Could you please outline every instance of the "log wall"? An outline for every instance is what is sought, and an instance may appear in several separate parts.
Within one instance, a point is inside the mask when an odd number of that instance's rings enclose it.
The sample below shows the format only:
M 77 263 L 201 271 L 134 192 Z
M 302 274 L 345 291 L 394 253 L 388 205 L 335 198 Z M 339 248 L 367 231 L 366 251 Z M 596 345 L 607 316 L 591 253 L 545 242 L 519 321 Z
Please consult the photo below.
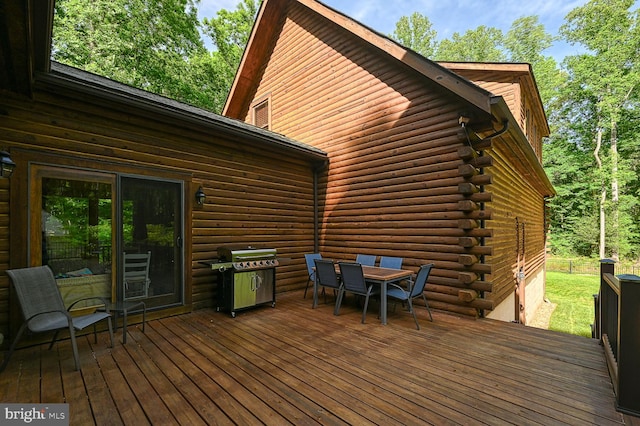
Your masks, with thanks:
M 428 281 L 427 293 L 433 307 L 476 317 L 482 310 L 491 309 L 513 290 L 514 263 L 511 254 L 515 245 L 515 232 L 511 217 L 525 217 L 537 242 L 530 245 L 531 259 L 541 260 L 545 250 L 532 253 L 544 245 L 544 234 L 538 226 L 542 198 L 525 183 L 508 186 L 518 173 L 509 154 L 487 142 L 471 148 L 469 138 L 457 120 L 470 106 L 432 82 L 360 42 L 349 33 L 294 3 L 285 14 L 281 32 L 265 64 L 252 97 L 256 99 L 270 96 L 272 130 L 320 148 L 329 153 L 331 166 L 321 180 L 321 251 L 324 257 L 352 261 L 358 253 L 404 257 L 404 266 L 417 270 L 420 264 L 433 262 L 435 266 Z M 511 96 L 508 101 L 515 109 L 518 105 L 517 92 L 500 85 Z M 250 109 L 240 118 L 251 121 Z M 537 200 L 522 204 L 522 197 Z
M 538 96 L 529 85 L 525 83 L 524 76 L 520 75 L 509 75 L 504 72 L 489 72 L 480 70 L 466 69 L 455 69 L 456 73 L 470 80 L 479 86 L 498 96 L 502 96 L 528 139 L 540 162 L 542 161 L 542 140 L 543 136 L 542 131 L 545 127 L 546 119 L 544 112 L 534 105 L 533 100 Z
M 223 244 L 239 243 L 276 248 L 281 257 L 291 259 L 277 270 L 277 292 L 301 287 L 307 277 L 302 253 L 313 251 L 313 168 L 309 159 L 283 150 L 268 149 L 254 141 L 213 129 L 143 111 L 134 106 L 84 94 L 62 93 L 60 87 L 39 87 L 32 100 L 4 93 L 0 105 L 0 146 L 10 151 L 18 166 L 12 180 L 0 179 L 0 270 L 27 266 L 26 221 L 28 162 L 32 161 L 111 172 L 127 173 L 164 178 L 182 179 L 185 183 L 185 248 L 186 252 L 185 269 L 187 309 L 213 306 L 216 287 L 215 274 L 197 262 L 216 257 L 216 248 Z M 5 273 L 0 273 L 0 332 L 6 335 L 9 324 L 9 281 Z M 201 184 L 207 196 L 204 207 L 194 206 L 194 193 Z

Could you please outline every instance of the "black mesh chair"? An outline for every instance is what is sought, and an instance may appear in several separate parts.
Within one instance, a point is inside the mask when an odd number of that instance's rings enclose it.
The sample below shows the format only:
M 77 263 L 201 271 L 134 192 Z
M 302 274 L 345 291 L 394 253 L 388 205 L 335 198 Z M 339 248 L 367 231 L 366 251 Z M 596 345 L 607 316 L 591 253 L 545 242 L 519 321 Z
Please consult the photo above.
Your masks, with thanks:
M 365 297 L 361 323 L 365 323 L 366 316 L 370 295 L 380 293 L 378 288 L 373 289 L 373 284 L 368 284 L 366 283 L 362 269 L 362 265 L 358 263 L 339 263 L 342 281 L 342 285 L 339 290 L 334 314 L 338 315 L 345 291 Z
M 49 347 L 51 350 L 60 330 L 68 329 L 70 335 L 76 370 L 80 370 L 80 365 L 75 335 L 75 330 L 80 330 L 93 324 L 94 330 L 94 338 L 97 342 L 95 323 L 107 319 L 111 346 L 112 348 L 114 339 L 110 312 L 96 312 L 84 315 L 72 317 L 65 306 L 52 271 L 48 266 L 40 266 L 20 269 L 8 270 L 7 273 L 13 282 L 16 293 L 25 321 L 19 329 L 0 368 L 0 372 L 4 370 L 21 336 L 27 329 L 35 333 L 54 331 L 54 335 Z M 107 306 L 107 301 L 99 297 L 92 297 L 78 300 L 69 306 L 70 311 L 77 302 L 92 299 L 99 299 L 102 304 Z
M 325 303 L 327 303 L 326 299 L 326 295 L 325 288 L 332 288 L 334 292 L 334 296 L 340 287 L 340 282 L 336 273 L 335 269 L 335 265 L 333 260 L 320 259 L 314 259 L 315 266 L 315 270 L 316 278 L 318 285 L 323 287 L 323 292 L 325 300 Z
M 412 300 L 418 297 L 422 297 L 423 299 L 431 321 L 433 322 L 433 318 L 426 298 L 424 294 L 425 285 L 431 270 L 434 265 L 432 264 L 428 264 L 426 265 L 422 265 L 418 273 L 415 281 L 408 291 L 396 284 L 390 283 L 387 290 L 387 297 L 399 300 L 403 302 L 407 302 L 409 311 L 412 313 L 418 331 L 420 328 L 413 305 Z

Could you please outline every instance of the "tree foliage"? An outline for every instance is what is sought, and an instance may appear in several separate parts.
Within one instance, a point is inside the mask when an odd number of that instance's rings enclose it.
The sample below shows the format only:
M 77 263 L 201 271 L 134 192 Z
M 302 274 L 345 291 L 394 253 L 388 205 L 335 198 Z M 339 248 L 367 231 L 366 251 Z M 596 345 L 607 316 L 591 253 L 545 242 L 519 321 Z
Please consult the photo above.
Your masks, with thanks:
M 499 29 L 482 25 L 474 29 L 467 30 L 464 34 L 454 33 L 451 39 L 446 39 L 441 41 L 438 46 L 436 56 L 436 60 L 447 61 L 489 62 L 502 62 L 506 60 L 506 56 L 502 47 L 504 40 L 503 32 Z
M 236 11 L 229 11 L 223 8 L 218 12 L 217 17 L 203 20 L 203 32 L 210 37 L 216 49 L 213 53 L 217 67 L 217 76 L 227 83 L 227 93 L 230 87 L 241 60 L 245 46 L 246 46 L 256 17 L 259 6 L 259 0 L 243 0 L 238 5 Z
M 200 23 L 197 16 L 198 0 L 56 0 L 52 56 L 54 60 L 92 72 L 126 84 L 216 112 L 221 111 L 254 21 L 258 5 L 258 0 L 244 0 L 235 12 L 220 10 L 219 17 Z M 206 49 L 200 29 L 212 38 L 215 49 L 211 52 Z
M 423 15 L 418 12 L 414 12 L 410 17 L 402 16 L 396 24 L 396 28 L 391 37 L 397 40 L 403 45 L 409 47 L 419 54 L 429 58 L 435 55 L 437 45 L 436 38 L 437 33 L 433 28 L 432 24 L 428 17 Z
M 599 256 L 616 258 L 637 255 L 630 242 L 638 232 L 633 216 L 634 202 L 629 196 L 631 172 L 628 168 L 632 163 L 622 156 L 624 146 L 634 136 L 624 131 L 627 127 L 622 122 L 626 112 L 638 109 L 638 91 L 640 87 L 640 25 L 638 11 L 631 11 L 635 0 L 591 0 L 586 4 L 571 11 L 560 31 L 568 42 L 582 45 L 587 52 L 567 57 L 564 64 L 568 72 L 569 83 L 566 103 L 575 107 L 566 109 L 571 114 L 565 114 L 562 119 L 577 122 L 588 120 L 589 124 L 586 141 L 595 140 L 597 144 L 593 147 L 594 165 L 598 171 L 596 178 L 600 186 L 600 237 Z M 590 115 L 577 114 L 577 105 L 588 106 L 585 110 Z

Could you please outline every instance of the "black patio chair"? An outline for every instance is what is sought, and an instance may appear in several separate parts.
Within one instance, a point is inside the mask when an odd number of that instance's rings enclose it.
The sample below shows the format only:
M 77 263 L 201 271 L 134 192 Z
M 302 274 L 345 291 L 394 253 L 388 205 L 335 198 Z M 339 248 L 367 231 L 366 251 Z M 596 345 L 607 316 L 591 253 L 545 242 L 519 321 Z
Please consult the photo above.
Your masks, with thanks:
M 319 286 L 323 286 L 323 292 L 325 300 L 327 304 L 325 288 L 332 288 L 335 296 L 340 287 L 340 280 L 339 280 L 335 270 L 335 265 L 333 260 L 321 259 L 314 259 L 316 278 Z
M 339 310 L 346 291 L 365 297 L 361 323 L 365 323 L 366 316 L 370 295 L 379 293 L 379 288 L 374 288 L 374 285 L 366 283 L 362 269 L 362 265 L 358 263 L 347 263 L 341 262 L 339 264 L 342 281 L 342 284 L 338 292 L 338 300 L 337 298 L 334 314 L 338 316 Z
M 97 344 L 96 323 L 106 319 L 108 324 L 111 346 L 112 348 L 114 339 L 110 312 L 97 312 L 79 316 L 71 316 L 69 311 L 79 302 L 92 299 L 98 299 L 107 307 L 107 301 L 100 297 L 83 298 L 72 303 L 67 311 L 52 271 L 48 266 L 40 266 L 10 270 L 6 271 L 13 283 L 16 293 L 25 321 L 20 327 L 0 368 L 0 373 L 5 369 L 23 333 L 27 330 L 36 333 L 55 331 L 54 335 L 49 347 L 51 349 L 57 338 L 59 331 L 63 329 L 69 329 L 76 370 L 80 370 L 80 364 L 75 335 L 75 330 L 81 330 L 90 325 L 94 325 L 94 338 Z
M 387 296 L 404 302 L 407 302 L 409 311 L 412 313 L 418 331 L 420 328 L 415 312 L 412 301 L 418 297 L 422 297 L 431 320 L 433 323 L 433 318 L 426 298 L 424 294 L 425 285 L 431 270 L 434 265 L 432 264 L 425 264 L 427 265 L 422 265 L 418 273 L 415 281 L 408 291 L 396 284 L 392 283 L 388 284 Z

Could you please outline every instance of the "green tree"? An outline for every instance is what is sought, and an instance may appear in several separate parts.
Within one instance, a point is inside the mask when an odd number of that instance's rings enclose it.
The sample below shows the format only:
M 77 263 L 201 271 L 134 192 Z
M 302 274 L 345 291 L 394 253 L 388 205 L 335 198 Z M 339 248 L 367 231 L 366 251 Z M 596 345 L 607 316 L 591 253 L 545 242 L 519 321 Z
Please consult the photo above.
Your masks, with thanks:
M 218 12 L 217 17 L 203 20 L 203 32 L 210 37 L 216 49 L 213 55 L 218 78 L 222 78 L 227 85 L 227 90 L 229 90 L 247 44 L 259 7 L 259 0 L 243 0 L 237 6 L 236 11 L 229 11 L 223 8 Z
M 53 59 L 146 90 L 186 102 L 196 104 L 202 88 L 192 86 L 189 81 L 190 69 L 190 59 L 204 54 L 205 48 L 200 36 L 195 0 L 56 0 L 52 53 Z
M 442 40 L 439 44 L 435 57 L 440 61 L 458 61 L 481 62 L 505 62 L 506 56 L 502 48 L 504 40 L 503 32 L 499 29 L 482 25 L 473 30 L 468 30 L 461 36 L 458 32 L 454 33 L 451 39 Z
M 557 99 L 558 89 L 562 84 L 564 79 L 564 74 L 559 70 L 558 65 L 553 57 L 542 54 L 552 46 L 554 39 L 539 21 L 538 15 L 517 18 L 512 24 L 504 39 L 504 46 L 509 55 L 509 62 L 517 62 L 528 63 L 532 66 L 541 98 L 546 111 L 550 113 Z
M 639 11 L 631 11 L 635 0 L 591 0 L 586 4 L 573 10 L 567 15 L 566 22 L 561 28 L 561 33 L 569 43 L 582 45 L 587 49 L 587 53 L 567 57 L 565 61 L 574 95 L 592 104 L 593 139 L 595 143 L 593 154 L 599 173 L 601 185 L 599 207 L 600 215 L 600 233 L 599 256 L 605 258 L 607 235 L 607 210 L 611 216 L 610 221 L 609 253 L 614 259 L 620 256 L 627 234 L 620 232 L 621 214 L 628 214 L 621 208 L 620 193 L 624 189 L 625 181 L 620 169 L 625 164 L 620 162 L 618 144 L 622 136 L 619 132 L 624 111 L 630 108 L 637 108 L 637 93 L 640 82 L 640 34 Z M 609 203 L 607 191 L 609 186 L 611 193 Z M 607 159 L 605 147 L 608 143 L 609 150 Z
M 434 56 L 437 48 L 437 42 L 436 40 L 437 32 L 433 29 L 432 24 L 428 17 L 415 11 L 410 17 L 402 16 L 396 24 L 394 32 L 391 37 L 396 40 L 402 45 L 411 49 L 425 57 L 430 58 Z

